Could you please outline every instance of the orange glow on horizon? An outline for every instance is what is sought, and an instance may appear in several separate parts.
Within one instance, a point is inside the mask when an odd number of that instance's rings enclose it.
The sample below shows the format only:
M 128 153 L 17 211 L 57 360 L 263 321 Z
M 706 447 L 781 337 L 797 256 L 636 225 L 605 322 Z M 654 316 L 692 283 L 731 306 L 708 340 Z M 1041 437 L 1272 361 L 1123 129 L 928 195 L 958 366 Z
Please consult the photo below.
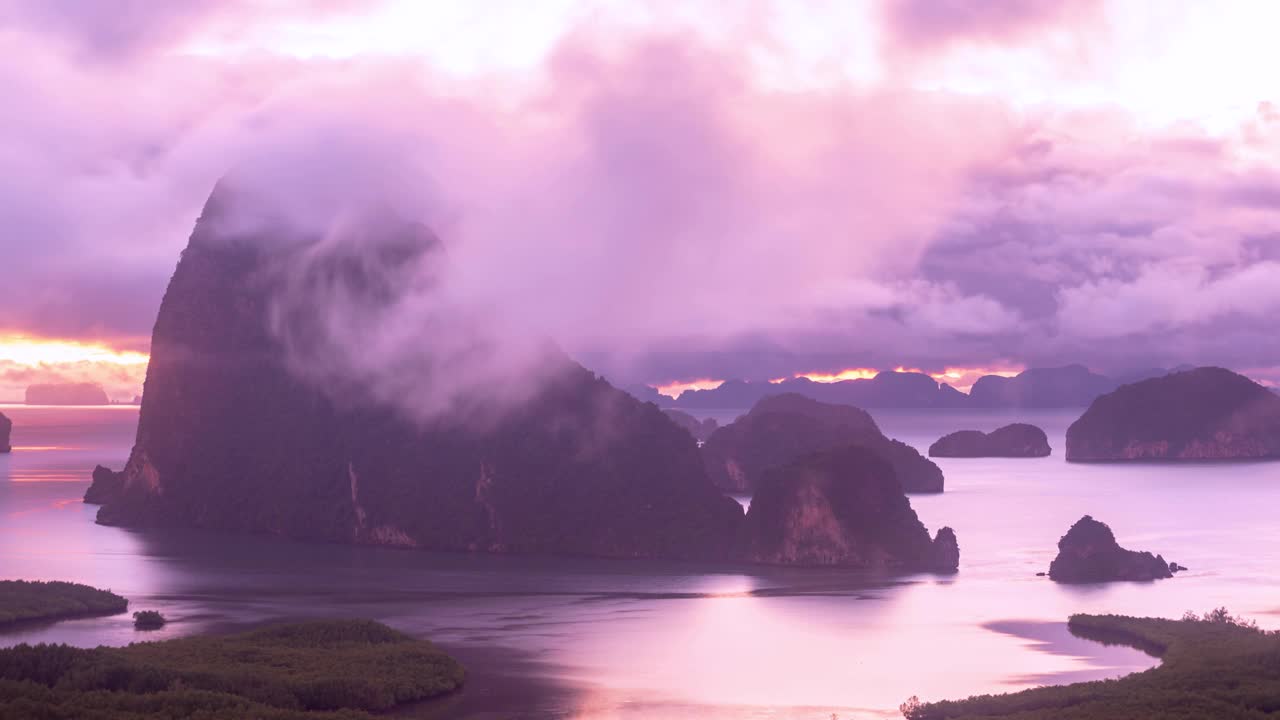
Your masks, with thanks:
M 820 372 L 796 373 L 793 378 L 805 378 L 814 382 L 831 383 L 849 380 L 855 380 L 872 379 L 884 371 L 870 368 L 848 368 L 834 373 Z M 897 366 L 890 372 L 928 374 L 917 368 L 908 368 L 904 366 Z M 788 378 L 780 378 L 770 381 L 776 384 L 782 382 Z M 936 378 L 941 376 L 930 375 Z
M 724 380 L 710 379 L 703 378 L 687 381 L 677 381 L 655 386 L 657 391 L 663 395 L 675 399 L 684 391 L 693 389 L 702 390 L 708 390 L 717 388 L 724 383 Z
M 982 376 L 991 375 L 1006 377 L 1013 377 L 1021 373 L 1026 368 L 1019 366 L 1017 367 L 993 368 L 979 367 L 975 368 L 949 367 L 938 373 L 930 373 L 931 377 L 941 383 L 945 383 L 962 392 L 968 393 L 976 381 Z
M 36 338 L 25 334 L 0 335 L 0 362 L 6 361 L 26 366 L 55 365 L 71 363 L 107 363 L 119 365 L 145 365 L 150 361 L 147 354 L 134 351 L 116 350 L 100 343 L 86 343 L 70 340 Z
M 108 342 L 34 336 L 26 333 L 0 331 L 0 402 L 21 402 L 27 387 L 41 383 L 90 383 L 102 387 L 110 400 L 125 403 L 141 393 L 149 358 L 148 353 L 112 347 Z
M 798 373 L 792 376 L 794 379 L 805 378 L 815 382 L 828 383 L 838 382 L 847 380 L 868 379 L 874 378 L 880 371 L 876 369 L 862 368 L 849 368 L 833 373 L 812 372 L 808 373 Z M 781 382 L 786 378 L 772 381 L 776 383 Z
M 930 372 L 917 368 L 910 368 L 903 366 L 896 366 L 891 372 L 927 374 L 937 382 L 949 384 L 956 389 L 967 393 L 978 378 L 987 375 L 996 375 L 1004 377 L 1014 377 L 1026 369 L 1020 366 L 995 368 L 979 367 L 970 368 L 949 366 L 938 372 Z M 882 371 L 869 368 L 848 368 L 835 372 L 819 372 L 797 373 L 792 378 L 805 378 L 814 382 L 831 383 L 852 380 L 872 379 Z M 771 383 L 777 384 L 791 378 L 783 377 L 770 380 Z
M 940 373 L 931 373 L 930 376 L 943 381 L 950 379 L 959 379 L 969 375 L 994 375 L 1004 377 L 1014 377 L 1024 371 L 1024 368 L 1011 369 L 969 368 L 953 368 L 949 367 Z

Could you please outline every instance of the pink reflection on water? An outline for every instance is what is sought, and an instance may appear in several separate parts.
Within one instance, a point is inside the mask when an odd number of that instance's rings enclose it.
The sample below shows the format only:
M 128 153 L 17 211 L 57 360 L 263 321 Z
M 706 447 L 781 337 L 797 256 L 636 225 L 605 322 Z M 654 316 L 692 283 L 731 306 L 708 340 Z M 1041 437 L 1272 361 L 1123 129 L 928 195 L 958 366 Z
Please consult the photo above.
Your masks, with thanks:
M 962 569 L 953 579 L 924 575 L 887 582 L 840 572 L 766 568 L 686 568 L 646 570 L 645 565 L 421 555 L 271 543 L 222 534 L 187 547 L 141 533 L 94 525 L 95 508 L 74 501 L 95 462 L 120 467 L 133 441 L 132 422 L 122 414 L 74 411 L 44 416 L 45 429 L 23 442 L 79 449 L 0 458 L 0 477 L 77 476 L 82 486 L 56 482 L 0 482 L 0 510 L 33 510 L 0 520 L 0 576 L 65 579 L 106 587 L 177 619 L 164 633 L 194 633 L 215 622 L 279 619 L 305 612 L 339 615 L 355 612 L 413 626 L 422 634 L 463 643 L 507 643 L 546 663 L 545 673 L 582 692 L 566 702 L 579 720 L 700 719 L 759 720 L 899 717 L 894 708 L 911 695 L 934 700 L 1121 675 L 1156 664 L 1135 650 L 1106 648 L 1070 637 L 1064 622 L 1074 612 L 1114 612 L 1170 617 L 1223 605 L 1275 628 L 1276 587 L 1272 566 L 1280 556 L 1280 534 L 1272 510 L 1280 499 L 1277 465 L 1194 467 L 1083 467 L 1065 464 L 1059 455 L 1036 461 L 971 460 L 944 462 L 948 493 L 911 499 L 930 529 L 949 523 L 961 533 Z M 1110 521 L 1128 546 L 1162 552 L 1194 569 L 1168 581 L 1067 588 L 1034 575 L 1048 567 L 1060 534 L 1086 511 Z M 29 640 L 119 644 L 138 639 L 125 616 L 0 637 L 0 644 Z M 944 432 L 976 424 L 956 416 L 879 414 L 888 430 L 922 448 Z M 1072 412 L 1040 420 L 1059 449 Z M 1012 421 L 982 417 L 981 430 Z M 430 588 L 421 600 L 415 598 L 410 588 Z
M 28 474 L 18 475 L 10 477 L 8 481 L 14 483 L 42 483 L 46 482 L 59 483 L 85 483 L 85 478 L 83 475 L 71 474 L 60 472 L 28 472 Z
M 83 504 L 81 498 L 95 464 L 122 466 L 136 433 L 137 407 L 46 407 L 18 405 L 2 408 L 13 423 L 14 452 L 0 455 L 0 552 L 0 576 L 37 580 L 68 580 L 111 589 L 128 597 L 146 595 L 162 585 L 158 565 L 143 557 L 143 547 L 135 535 L 95 524 L 96 507 Z M 125 643 L 133 637 L 126 617 L 116 619 L 67 623 L 46 631 L 30 630 L 35 635 L 48 640 L 71 640 L 88 628 L 107 627 L 109 635 L 95 636 L 89 645 L 115 638 Z M 21 641 L 13 635 L 5 635 L 5 643 Z
M 78 496 L 65 498 L 54 500 L 42 507 L 38 507 L 15 511 L 8 513 L 5 517 L 14 518 L 22 517 L 34 514 L 60 510 L 67 507 L 83 503 L 82 497 Z
M 777 708 L 812 709 L 814 714 L 794 717 L 878 718 L 914 694 L 931 699 L 966 697 L 977 689 L 1019 689 L 1054 681 L 1117 676 L 1152 666 L 1155 661 L 1127 648 L 1102 662 L 1091 659 L 1082 645 L 1073 644 L 1063 622 L 986 627 L 980 618 L 1004 616 L 1022 601 L 997 594 L 955 603 L 951 582 L 922 575 L 909 585 L 828 592 L 772 587 L 763 577 L 718 576 L 710 580 L 699 597 L 664 600 L 660 612 L 651 605 L 624 622 L 617 620 L 579 640 L 566 654 L 565 664 L 589 669 L 575 679 L 590 687 L 577 716 L 584 719 L 640 717 L 703 718 L 712 707 L 729 712 L 725 717 L 776 717 Z M 624 603 L 614 610 L 615 618 L 627 609 Z

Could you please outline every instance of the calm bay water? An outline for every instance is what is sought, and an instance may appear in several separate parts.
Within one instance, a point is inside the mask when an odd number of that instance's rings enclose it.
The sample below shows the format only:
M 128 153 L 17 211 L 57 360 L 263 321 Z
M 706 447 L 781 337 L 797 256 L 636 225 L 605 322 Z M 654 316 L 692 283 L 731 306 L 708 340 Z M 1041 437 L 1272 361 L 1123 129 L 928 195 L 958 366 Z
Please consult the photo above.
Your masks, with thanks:
M 943 459 L 947 493 L 911 499 L 929 529 L 951 524 L 962 546 L 959 575 L 878 576 L 849 571 L 546 558 L 477 556 L 295 543 L 282 539 L 187 531 L 133 531 L 94 525 L 95 508 L 79 502 L 95 463 L 121 467 L 132 443 L 137 408 L 47 408 L 0 407 L 15 423 L 12 455 L 0 455 L 0 578 L 71 580 L 111 589 L 131 599 L 131 609 L 158 609 L 176 621 L 156 633 L 136 634 L 127 615 L 73 621 L 0 633 L 0 645 L 40 641 L 112 645 L 305 617 L 370 617 L 438 641 L 472 670 L 468 688 L 452 698 L 406 711 L 409 716 L 433 718 L 813 718 L 897 717 L 896 706 L 911 695 L 939 699 L 1121 675 L 1149 667 L 1156 661 L 1133 649 L 1106 647 L 1071 637 L 1064 622 L 1075 611 L 1170 616 L 1224 605 L 1269 627 L 1280 627 L 1280 582 L 1271 570 L 1280 562 L 1280 463 L 1168 465 L 1069 465 L 1062 461 L 1063 436 L 1076 411 L 989 413 L 890 411 L 873 412 L 885 432 L 923 450 L 938 436 L 963 427 L 988 430 L 1015 419 L 1037 423 L 1049 433 L 1055 455 L 1046 459 Z M 1153 550 L 1192 569 L 1169 581 L 1066 587 L 1041 578 L 1065 529 L 1086 512 L 1110 524 L 1126 547 Z

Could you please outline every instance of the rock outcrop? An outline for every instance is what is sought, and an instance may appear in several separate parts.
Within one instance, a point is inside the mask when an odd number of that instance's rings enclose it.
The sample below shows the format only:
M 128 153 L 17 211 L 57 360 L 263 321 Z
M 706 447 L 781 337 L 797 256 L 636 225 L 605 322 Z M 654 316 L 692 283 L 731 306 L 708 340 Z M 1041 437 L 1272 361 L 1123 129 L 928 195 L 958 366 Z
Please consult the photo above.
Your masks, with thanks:
M 1036 458 L 1049 456 L 1051 451 L 1046 434 L 1038 426 L 1022 423 L 1014 423 L 999 428 L 989 433 L 973 430 L 962 430 L 948 434 L 932 444 L 928 451 L 928 456 L 966 458 L 987 457 Z
M 704 442 L 719 426 L 714 418 L 699 420 L 695 417 L 682 411 L 673 409 L 664 409 L 663 412 L 675 423 L 689 432 L 698 442 Z
M 752 562 L 945 572 L 955 572 L 958 566 L 959 551 L 954 532 L 944 527 L 933 540 L 911 507 L 889 463 L 878 453 L 866 447 L 851 446 L 807 455 L 788 464 L 770 468 L 762 474 L 746 518 L 744 540 L 746 557 Z
M 1086 515 L 1074 524 L 1058 543 L 1059 553 L 1050 565 L 1049 576 L 1054 581 L 1065 583 L 1093 583 L 1115 581 L 1144 581 L 1172 577 L 1171 566 L 1162 556 L 1147 552 L 1131 551 L 1120 547 L 1108 526 Z
M 12 427 L 12 421 L 2 413 L 0 413 L 0 453 L 8 453 L 12 450 L 10 442 Z
M 420 225 L 385 219 L 354 245 L 337 246 L 313 236 L 278 236 L 251 223 L 232 222 L 242 197 L 222 183 L 210 198 L 168 287 L 155 324 L 135 446 L 119 478 L 118 492 L 105 482 L 99 523 L 133 526 L 196 526 L 331 541 L 484 552 L 531 552 L 623 557 L 720 558 L 731 556 L 743 518 L 741 507 L 708 482 L 695 441 L 653 405 L 638 401 L 557 352 L 549 355 L 529 398 L 479 420 L 459 412 L 414 419 L 380 399 L 345 388 L 319 385 L 287 360 L 286 341 L 307 346 L 312 317 L 281 312 L 281 288 L 322 284 L 363 312 L 376 313 L 406 290 L 395 274 L 409 263 L 431 263 L 442 252 L 437 238 Z M 433 325 L 420 329 L 422 344 L 447 341 Z M 298 277 L 298 262 L 305 257 L 315 274 Z M 415 277 L 412 292 L 424 291 Z
M 117 499 L 121 496 L 124 486 L 124 480 L 123 473 L 115 472 L 99 464 L 92 472 L 92 481 L 83 498 L 83 502 L 87 504 L 104 505 Z
M 709 476 L 718 487 L 735 492 L 752 492 L 762 474 L 770 468 L 785 465 L 813 452 L 855 445 L 863 446 L 880 454 L 891 465 L 902 488 L 907 492 L 942 492 L 944 483 L 941 470 L 909 445 L 885 437 L 869 414 L 856 407 L 823 403 L 797 394 L 782 394 L 763 398 L 745 415 L 715 431 L 702 446 L 702 453 Z
M 1095 400 L 1083 415 L 1069 427 L 1066 440 L 1066 460 L 1072 461 L 1212 460 L 1280 458 L 1280 397 L 1245 377 L 1221 368 L 1204 367 L 1126 385 Z
M 25 393 L 25 403 L 29 405 L 109 405 L 111 401 L 102 387 L 93 383 L 50 383 L 48 384 L 35 384 L 27 387 Z

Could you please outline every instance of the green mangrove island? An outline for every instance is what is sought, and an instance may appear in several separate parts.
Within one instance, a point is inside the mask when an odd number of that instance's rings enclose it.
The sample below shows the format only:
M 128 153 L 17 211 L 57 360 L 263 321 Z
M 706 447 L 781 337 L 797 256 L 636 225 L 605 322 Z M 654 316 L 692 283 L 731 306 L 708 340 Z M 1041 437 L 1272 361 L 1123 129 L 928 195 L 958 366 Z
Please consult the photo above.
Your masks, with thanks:
M 1136 647 L 1162 659 L 1156 668 L 1117 679 L 1038 688 L 1010 694 L 974 696 L 965 700 L 921 703 L 914 697 L 900 708 L 908 720 L 973 720 L 999 718 L 1005 720 L 1084 720 L 1158 718 L 1191 720 L 1273 718 L 1280 709 L 1280 633 L 1261 630 L 1253 623 L 1234 618 L 1223 608 L 1201 616 L 1190 614 L 1179 620 L 1103 615 L 1074 615 L 1069 620 L 1070 631 L 1079 636 L 1110 644 L 1123 644 Z
M 0 627 L 16 623 L 48 621 L 122 613 L 127 609 L 128 601 L 119 595 L 85 585 L 67 582 L 51 582 L 12 580 L 0 580 Z
M 234 635 L 211 635 L 132 644 L 126 647 L 84 649 L 63 645 L 20 645 L 0 651 L 0 720 L 124 720 L 196 718 L 203 720 L 317 720 L 354 720 L 407 703 L 424 700 L 459 688 L 464 680 L 463 666 L 438 648 L 373 621 L 337 620 L 278 625 Z

